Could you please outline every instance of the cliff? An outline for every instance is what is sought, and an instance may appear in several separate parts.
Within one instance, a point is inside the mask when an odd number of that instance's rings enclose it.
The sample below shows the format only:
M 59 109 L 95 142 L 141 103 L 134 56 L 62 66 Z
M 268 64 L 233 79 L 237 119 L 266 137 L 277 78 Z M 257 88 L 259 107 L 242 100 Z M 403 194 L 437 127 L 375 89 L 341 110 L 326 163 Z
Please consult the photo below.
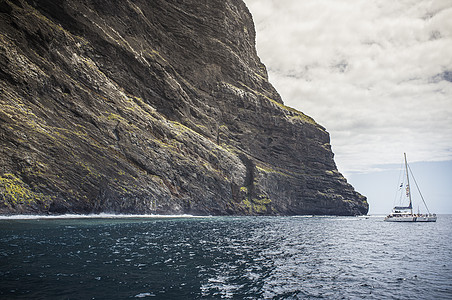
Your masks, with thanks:
M 257 214 L 273 215 L 316 214 L 354 215 L 368 213 L 366 198 L 357 193 L 336 168 L 326 130 L 309 117 L 298 111 L 284 105 L 278 93 L 268 81 L 266 69 L 257 56 L 255 45 L 255 31 L 251 15 L 242 0 L 129 0 L 125 1 L 113 0 L 1 0 L 0 5 L 0 213 L 96 213 L 101 212 L 134 213 L 240 215 Z

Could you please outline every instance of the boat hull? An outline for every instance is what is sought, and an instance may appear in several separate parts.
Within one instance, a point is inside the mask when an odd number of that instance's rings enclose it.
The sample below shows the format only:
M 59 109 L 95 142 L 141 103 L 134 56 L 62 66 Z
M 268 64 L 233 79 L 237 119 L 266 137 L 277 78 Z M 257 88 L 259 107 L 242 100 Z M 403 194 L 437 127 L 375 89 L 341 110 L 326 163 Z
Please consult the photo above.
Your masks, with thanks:
M 391 222 L 416 222 L 416 217 L 386 217 L 384 220 L 384 221 Z
M 422 217 L 418 217 L 416 218 L 416 222 L 436 222 L 436 219 L 438 218 L 434 217 L 428 217 L 424 216 Z
M 387 216 L 384 220 L 384 221 L 391 222 L 436 222 L 437 219 L 436 216 L 407 216 L 399 217 Z

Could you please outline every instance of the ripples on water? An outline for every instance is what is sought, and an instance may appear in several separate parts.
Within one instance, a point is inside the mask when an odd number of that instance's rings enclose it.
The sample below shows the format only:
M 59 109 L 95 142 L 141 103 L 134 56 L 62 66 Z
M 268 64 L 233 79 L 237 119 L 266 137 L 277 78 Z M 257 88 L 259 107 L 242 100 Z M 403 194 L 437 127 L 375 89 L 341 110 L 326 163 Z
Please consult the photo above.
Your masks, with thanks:
M 229 217 L 195 218 L 60 219 L 32 220 L 0 220 L 0 298 L 13 299 L 23 298 L 32 299 L 114 299 L 137 298 L 180 299 L 213 298 L 252 299 L 302 299 L 315 298 L 340 299 L 452 299 L 452 242 L 452 215 L 443 215 L 434 223 L 385 223 L 381 217 L 361 218 L 323 217 Z

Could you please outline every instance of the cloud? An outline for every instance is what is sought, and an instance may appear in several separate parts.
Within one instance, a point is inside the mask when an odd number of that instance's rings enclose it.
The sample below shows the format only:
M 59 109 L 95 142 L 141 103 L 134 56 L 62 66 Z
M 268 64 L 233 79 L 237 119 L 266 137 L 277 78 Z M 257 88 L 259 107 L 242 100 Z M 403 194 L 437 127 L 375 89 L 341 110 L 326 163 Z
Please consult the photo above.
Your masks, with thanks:
M 399 163 L 402 152 L 408 152 L 413 161 L 436 161 L 452 159 L 452 54 L 452 2 L 448 0 L 440 1 L 426 1 L 412 0 L 402 1 L 382 0 L 372 1 L 350 0 L 245 0 L 255 20 L 257 35 L 257 47 L 260 58 L 268 68 L 270 79 L 287 105 L 294 107 L 310 115 L 330 132 L 338 166 L 341 172 L 366 172 L 378 165 Z

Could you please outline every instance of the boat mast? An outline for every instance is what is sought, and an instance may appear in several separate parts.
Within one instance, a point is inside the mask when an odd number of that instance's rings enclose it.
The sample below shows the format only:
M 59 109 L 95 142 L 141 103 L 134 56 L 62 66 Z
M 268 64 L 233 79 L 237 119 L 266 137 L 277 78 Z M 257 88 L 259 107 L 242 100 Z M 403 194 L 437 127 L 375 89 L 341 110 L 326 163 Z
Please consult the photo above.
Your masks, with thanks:
M 409 199 L 409 207 L 411 211 L 411 214 L 413 214 L 412 205 L 411 192 L 409 180 L 408 167 L 406 155 L 406 153 L 404 153 L 405 164 L 407 180 L 407 191 Z

